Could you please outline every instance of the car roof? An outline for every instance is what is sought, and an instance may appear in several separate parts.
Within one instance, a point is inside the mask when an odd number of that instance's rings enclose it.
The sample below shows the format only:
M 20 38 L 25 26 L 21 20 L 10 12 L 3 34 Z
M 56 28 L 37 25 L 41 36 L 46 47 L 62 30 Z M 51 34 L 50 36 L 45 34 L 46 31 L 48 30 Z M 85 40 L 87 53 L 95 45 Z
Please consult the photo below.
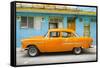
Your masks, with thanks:
M 74 32 L 74 30 L 70 29 L 49 29 L 49 31 L 63 31 L 70 32 Z

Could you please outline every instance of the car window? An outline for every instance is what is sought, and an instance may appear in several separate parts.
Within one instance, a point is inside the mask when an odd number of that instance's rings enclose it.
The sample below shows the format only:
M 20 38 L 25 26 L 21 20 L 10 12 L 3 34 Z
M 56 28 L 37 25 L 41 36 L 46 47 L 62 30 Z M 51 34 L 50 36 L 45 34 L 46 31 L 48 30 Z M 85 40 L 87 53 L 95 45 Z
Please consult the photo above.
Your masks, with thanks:
M 69 32 L 62 32 L 62 37 L 65 38 L 72 37 L 76 37 L 73 33 Z
M 50 37 L 54 37 L 52 38 L 56 37 L 60 37 L 60 32 L 50 32 Z

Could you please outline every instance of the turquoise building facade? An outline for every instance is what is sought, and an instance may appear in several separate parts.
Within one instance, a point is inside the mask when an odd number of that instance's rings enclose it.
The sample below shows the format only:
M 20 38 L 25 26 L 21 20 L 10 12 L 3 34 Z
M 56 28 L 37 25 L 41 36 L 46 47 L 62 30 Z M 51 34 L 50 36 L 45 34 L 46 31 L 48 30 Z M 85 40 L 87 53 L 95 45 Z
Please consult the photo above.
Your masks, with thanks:
M 26 11 L 28 12 L 22 11 L 16 11 L 16 42 L 17 40 L 16 45 L 17 43 L 16 47 L 21 47 L 21 41 L 22 39 L 31 37 L 36 36 L 43 36 L 47 33 L 49 29 L 54 28 L 64 28 L 66 29 L 71 28 L 80 36 L 88 36 L 93 38 L 93 45 L 96 45 L 96 25 L 97 27 L 96 22 L 97 24 L 96 19 L 96 15 L 92 15 L 76 14 L 72 14 L 56 13 L 49 13 L 43 12 L 45 13 L 39 12 L 30 12 Z M 25 24 L 25 21 L 28 22 L 28 23 Z M 29 21 L 31 21 L 31 24 L 28 24 L 30 23 Z M 29 25 L 27 27 L 26 24 Z M 26 26 L 26 27 L 22 27 L 22 26 Z M 23 22 L 24 20 L 24 23 L 21 22 Z M 72 24 L 73 23 L 75 24 Z

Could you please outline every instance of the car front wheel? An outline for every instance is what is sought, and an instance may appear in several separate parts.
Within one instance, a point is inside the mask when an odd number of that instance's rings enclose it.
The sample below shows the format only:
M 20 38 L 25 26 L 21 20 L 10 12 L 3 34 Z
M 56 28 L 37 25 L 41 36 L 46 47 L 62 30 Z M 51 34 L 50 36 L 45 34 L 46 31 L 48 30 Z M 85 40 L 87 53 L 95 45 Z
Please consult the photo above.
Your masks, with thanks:
M 27 52 L 29 56 L 33 57 L 38 55 L 38 51 L 36 47 L 35 46 L 31 46 L 29 47 Z
M 78 47 L 75 47 L 73 50 L 74 54 L 78 54 L 77 55 L 81 53 L 82 52 L 82 48 Z

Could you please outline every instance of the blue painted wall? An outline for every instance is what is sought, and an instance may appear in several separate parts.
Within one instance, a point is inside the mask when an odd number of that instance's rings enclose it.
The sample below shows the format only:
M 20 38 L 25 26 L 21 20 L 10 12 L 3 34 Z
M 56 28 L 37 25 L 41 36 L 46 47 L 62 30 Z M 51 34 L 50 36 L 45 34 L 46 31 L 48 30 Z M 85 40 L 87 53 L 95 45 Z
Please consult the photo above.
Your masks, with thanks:
M 78 16 L 77 18 L 76 16 L 76 32 L 79 36 L 83 36 L 83 32 L 84 28 L 83 26 L 84 26 L 82 21 L 81 23 Z
M 90 35 L 93 39 L 94 43 L 93 41 L 93 45 L 97 44 L 96 43 L 96 25 L 97 27 L 96 22 L 91 22 L 90 27 L 90 33 L 91 31 Z
M 64 16 L 63 23 L 63 27 L 66 28 L 67 28 L 67 17 L 69 16 L 66 16 L 68 15 Z
M 44 22 L 42 22 L 42 28 L 40 30 L 36 30 L 33 28 L 20 28 L 20 24 L 21 20 L 19 19 L 16 20 L 16 30 L 17 28 L 16 33 L 16 37 L 17 41 L 16 39 L 17 43 L 17 47 L 21 47 L 21 40 L 24 38 L 29 38 L 29 37 L 42 35 L 42 36 L 46 34 L 48 30 L 49 26 L 49 21 L 48 23 L 49 19 L 48 21 L 50 15 L 51 16 L 62 16 L 63 18 L 63 27 L 66 28 L 67 28 L 67 17 L 72 16 L 74 15 L 69 15 L 65 14 L 67 15 L 63 14 L 56 14 L 42 13 L 36 13 L 28 12 L 30 13 L 26 12 L 16 12 L 16 16 L 43 16 L 44 18 Z M 90 23 L 90 27 L 91 31 L 90 29 L 91 35 L 90 36 L 94 38 L 94 42 L 96 39 L 96 31 L 95 33 L 96 27 L 96 23 L 91 22 L 93 23 L 91 23 L 89 20 L 89 17 L 85 16 L 77 16 L 76 19 L 76 33 L 77 33 L 81 36 L 83 36 L 84 27 L 84 23 Z M 79 21 L 79 17 L 82 17 L 83 19 L 83 21 L 81 22 Z M 95 42 L 94 43 L 95 45 Z

